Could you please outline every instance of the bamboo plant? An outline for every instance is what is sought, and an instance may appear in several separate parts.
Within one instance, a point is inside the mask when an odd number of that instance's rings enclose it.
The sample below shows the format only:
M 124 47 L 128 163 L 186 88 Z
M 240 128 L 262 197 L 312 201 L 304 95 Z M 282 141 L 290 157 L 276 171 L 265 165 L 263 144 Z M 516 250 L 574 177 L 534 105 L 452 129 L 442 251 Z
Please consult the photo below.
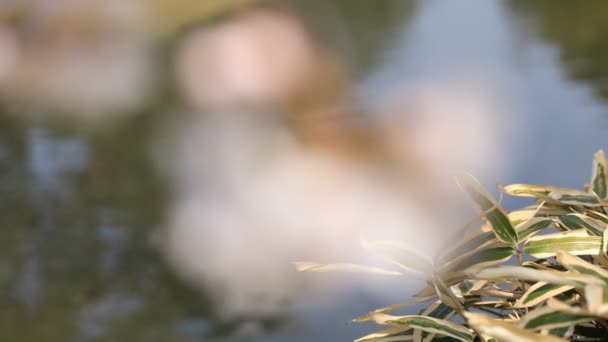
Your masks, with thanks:
M 464 228 L 458 243 L 451 242 L 437 255 L 430 257 L 415 251 L 408 246 L 392 241 L 362 241 L 363 248 L 382 255 L 399 268 L 388 269 L 351 264 L 322 264 L 314 262 L 294 262 L 298 271 L 321 272 L 335 271 L 372 273 L 390 276 L 419 276 L 428 284 L 410 301 L 374 310 L 353 321 L 358 322 L 373 321 L 385 328 L 355 341 L 360 342 L 417 341 L 491 341 L 514 342 L 537 341 L 608 341 L 608 204 L 607 156 L 600 150 L 594 156 L 591 182 L 580 190 L 541 185 L 514 184 L 498 188 L 502 193 L 513 196 L 531 197 L 536 201 L 533 205 L 509 212 L 470 175 L 458 178 L 458 183 L 480 212 L 477 224 Z M 399 315 L 394 312 L 422 304 L 426 306 L 417 314 Z

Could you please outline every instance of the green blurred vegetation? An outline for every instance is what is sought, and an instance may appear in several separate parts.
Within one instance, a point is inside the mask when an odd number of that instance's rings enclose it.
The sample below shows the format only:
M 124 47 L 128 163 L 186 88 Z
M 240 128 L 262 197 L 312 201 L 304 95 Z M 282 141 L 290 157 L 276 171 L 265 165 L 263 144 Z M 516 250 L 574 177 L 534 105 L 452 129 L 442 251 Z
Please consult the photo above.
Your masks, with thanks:
M 151 157 L 151 144 L 169 117 L 183 108 L 172 83 L 171 63 L 174 44 L 188 28 L 211 18 L 227 15 L 256 1 L 206 1 L 193 10 L 191 1 L 173 2 L 160 0 L 153 3 L 166 15 L 167 22 L 158 22 L 163 38 L 155 56 L 163 67 L 158 69 L 160 82 L 145 107 L 120 122 L 84 127 L 64 117 L 22 115 L 33 108 L 0 102 L 0 260 L 0 341 L 38 342 L 93 341 L 199 341 L 207 335 L 231 335 L 239 324 L 217 320 L 214 301 L 182 282 L 165 263 L 159 247 L 171 192 L 170 185 L 157 171 Z M 413 12 L 412 1 L 385 0 L 376 2 L 339 0 L 329 1 L 264 1 L 264 5 L 293 6 L 320 39 L 359 74 L 369 70 L 394 36 Z M 33 133 L 41 133 L 52 142 L 71 141 L 87 147 L 87 163 L 82 169 L 61 174 L 61 189 L 49 190 L 37 185 L 37 177 L 30 164 Z M 260 320 L 270 331 L 281 323 L 271 317 L 252 317 Z M 83 336 L 82 325 L 92 325 L 96 334 Z M 316 27 L 315 20 L 320 20 L 324 23 Z M 334 8 L 332 12 L 323 12 L 328 7 Z
M 516 13 L 520 14 L 532 19 L 536 26 L 541 37 L 558 47 L 561 61 L 568 76 L 575 80 L 583 81 L 592 85 L 596 93 L 604 99 L 608 99 L 608 21 L 606 17 L 608 13 L 608 2 L 600 0 L 579 1 L 557 0 L 538 0 L 534 1 L 520 0 L 514 0 L 509 3 Z

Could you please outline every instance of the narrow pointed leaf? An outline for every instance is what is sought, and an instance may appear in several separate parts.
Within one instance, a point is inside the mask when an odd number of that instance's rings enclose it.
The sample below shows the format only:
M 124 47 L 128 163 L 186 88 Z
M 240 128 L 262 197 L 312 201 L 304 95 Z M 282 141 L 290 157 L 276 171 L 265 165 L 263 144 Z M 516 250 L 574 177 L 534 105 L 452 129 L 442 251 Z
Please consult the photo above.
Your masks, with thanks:
M 538 282 L 527 290 L 517 302 L 515 305 L 517 307 L 529 307 L 534 306 L 538 304 L 574 288 L 574 286 L 570 285 L 564 285 L 554 284 L 542 282 Z
M 393 327 L 386 329 L 367 335 L 356 340 L 353 342 L 381 342 L 404 341 L 408 341 L 413 340 L 411 333 L 411 328 L 407 327 L 402 327 Z M 404 334 L 407 332 L 410 333 L 409 335 Z
M 569 285 L 577 287 L 581 287 L 588 284 L 603 284 L 603 281 L 589 275 L 577 274 L 569 272 L 562 272 L 551 270 L 540 270 L 519 266 L 501 266 L 497 267 L 492 267 L 479 270 L 472 270 L 468 272 L 471 277 L 482 280 L 497 280 L 516 279 L 526 281 L 540 281 L 548 283 L 563 285 Z
M 455 313 L 454 309 L 446 305 L 441 301 L 437 301 L 423 311 L 421 315 L 435 318 L 449 320 Z M 423 342 L 429 342 L 437 335 L 432 333 L 431 333 L 420 330 L 417 329 L 414 334 L 414 340 L 420 340 Z
M 438 298 L 434 295 L 429 296 L 402 303 L 392 305 L 380 308 L 373 311 L 367 314 L 354 319 L 353 318 L 353 322 L 363 322 L 371 320 L 373 314 L 386 313 L 390 312 L 394 310 L 423 303 Z
M 470 342 L 474 341 L 474 335 L 470 330 L 461 325 L 445 320 L 419 315 L 394 316 L 383 314 L 377 314 L 372 317 L 376 323 L 384 325 L 396 325 L 409 327 L 419 329 L 431 333 L 435 333 L 455 338 L 461 341 Z
M 577 230 L 575 229 L 585 228 L 591 235 L 598 236 L 602 236 L 607 224 L 603 223 L 603 222 L 584 215 L 578 214 L 570 214 L 564 215 L 559 218 L 560 222 L 566 227 L 571 230 Z
M 574 330 L 574 324 L 571 325 L 566 327 L 562 327 L 548 330 L 548 333 L 554 336 L 557 336 L 562 338 L 567 339 L 573 334 Z
M 459 183 L 461 187 L 473 201 L 485 216 L 485 218 L 491 226 L 498 239 L 512 246 L 517 245 L 518 239 L 517 234 L 512 224 L 503 208 L 495 200 L 481 185 L 474 177 L 468 175 L 459 178 Z
M 547 198 L 550 200 L 563 204 L 574 206 L 578 206 L 595 207 L 602 206 L 602 204 L 595 195 L 581 191 L 577 190 L 555 190 L 550 193 Z
M 512 185 L 503 186 L 501 190 L 506 193 L 513 196 L 530 197 L 543 198 L 547 196 L 552 192 L 561 188 L 559 188 L 552 186 L 543 185 L 521 184 L 510 184 Z
M 368 241 L 362 238 L 361 239 L 361 244 L 363 248 L 379 255 L 389 262 L 393 263 L 413 275 L 417 275 L 420 279 L 426 279 L 433 270 L 432 260 L 428 257 L 406 245 L 395 241 Z
M 522 224 L 517 226 L 516 228 L 519 237 L 522 241 L 531 236 L 537 233 L 550 226 L 554 222 L 550 219 L 537 217 L 538 218 L 532 218 Z
M 463 242 L 457 244 L 453 247 L 448 246 L 446 251 L 440 258 L 440 264 L 445 264 L 446 262 L 455 260 L 457 258 L 473 253 L 476 249 L 481 248 L 493 242 L 497 241 L 494 232 L 490 231 L 491 232 L 481 232 L 471 237 L 467 240 Z
M 608 164 L 606 156 L 604 152 L 601 150 L 594 155 L 593 162 L 592 180 L 591 184 L 593 192 L 598 196 L 603 199 L 608 199 L 608 169 L 607 171 Z
M 532 311 L 525 315 L 520 323 L 523 328 L 532 330 L 549 329 L 553 329 L 563 327 L 568 327 L 575 324 L 591 321 L 596 317 L 577 308 L 569 307 L 565 307 L 555 308 L 550 306 L 546 306 Z
M 382 268 L 366 266 L 355 264 L 344 263 L 328 264 L 322 264 L 314 262 L 309 262 L 304 261 L 300 262 L 294 262 L 292 263 L 298 271 L 303 272 L 336 272 L 359 273 L 363 273 L 383 275 L 396 276 L 402 276 L 403 273 L 395 271 L 383 269 Z
M 462 304 L 458 298 L 451 291 L 447 285 L 439 278 L 435 278 L 433 281 L 433 285 L 438 296 L 441 301 L 446 305 L 454 309 L 458 310 L 462 309 Z
M 507 261 L 516 253 L 512 247 L 496 244 L 498 246 L 491 246 L 474 251 L 466 255 L 456 258 L 451 262 L 448 263 L 440 269 L 439 273 L 454 273 L 463 271 L 470 268 L 480 268 L 497 265 Z
M 594 276 L 602 280 L 608 284 L 608 271 L 601 267 L 590 263 L 565 251 L 558 251 L 556 255 L 558 262 L 573 271 L 583 274 Z
M 557 337 L 548 335 L 544 336 L 519 327 L 517 325 L 503 321 L 490 318 L 486 316 L 479 314 L 467 312 L 465 315 L 468 322 L 475 330 L 486 336 L 494 338 L 503 342 L 565 342 L 567 341 Z
M 584 228 L 580 230 L 569 231 L 531 237 L 523 246 L 523 251 L 537 258 L 545 258 L 553 256 L 559 251 L 566 251 L 575 255 L 598 255 L 602 247 L 602 237 L 589 236 Z

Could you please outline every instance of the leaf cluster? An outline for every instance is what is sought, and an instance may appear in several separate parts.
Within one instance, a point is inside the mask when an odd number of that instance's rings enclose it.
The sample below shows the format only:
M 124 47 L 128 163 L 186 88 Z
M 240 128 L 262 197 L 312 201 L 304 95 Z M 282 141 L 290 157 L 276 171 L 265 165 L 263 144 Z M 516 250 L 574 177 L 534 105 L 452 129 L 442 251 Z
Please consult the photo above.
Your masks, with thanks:
M 418 341 L 497 341 L 510 342 L 533 341 L 602 341 L 608 339 L 608 220 L 608 191 L 607 158 L 600 150 L 594 156 L 591 182 L 583 190 L 579 190 L 540 185 L 514 184 L 498 188 L 507 195 L 530 197 L 536 202 L 532 205 L 507 213 L 497 200 L 484 189 L 476 179 L 468 175 L 458 178 L 459 184 L 479 211 L 478 220 L 464 228 L 437 256 L 429 257 L 404 244 L 392 241 L 361 241 L 365 249 L 383 256 L 400 269 L 394 270 L 351 264 L 322 264 L 311 262 L 294 262 L 299 271 L 327 272 L 332 271 L 363 272 L 393 276 L 416 276 L 424 279 L 427 284 L 411 301 L 374 310 L 353 321 L 357 322 L 372 321 L 386 328 L 358 339 L 359 342 Z M 394 311 L 425 303 L 425 308 L 415 315 L 396 315 Z

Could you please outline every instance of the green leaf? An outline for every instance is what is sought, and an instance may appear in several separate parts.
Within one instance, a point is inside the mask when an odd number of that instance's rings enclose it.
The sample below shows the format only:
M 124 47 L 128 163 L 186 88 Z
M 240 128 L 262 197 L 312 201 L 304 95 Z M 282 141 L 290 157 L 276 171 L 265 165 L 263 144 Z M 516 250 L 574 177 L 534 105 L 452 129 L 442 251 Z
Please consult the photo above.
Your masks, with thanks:
M 521 281 L 526 281 L 543 282 L 561 285 L 568 285 L 578 287 L 583 287 L 589 284 L 604 284 L 604 282 L 594 277 L 587 275 L 568 272 L 562 272 L 551 270 L 541 270 L 520 266 L 501 266 L 497 267 L 492 267 L 479 270 L 473 269 L 467 272 L 472 278 L 482 280 L 498 280 L 517 279 Z
M 585 206 L 589 206 L 593 207 L 597 206 L 601 206 L 601 204 L 596 197 L 588 193 L 579 190 L 543 185 L 519 184 L 513 184 L 501 188 L 501 190 L 506 193 L 515 196 L 546 198 L 555 202 L 570 205 Z
M 578 273 L 590 275 L 594 276 L 602 280 L 608 284 L 608 271 L 599 266 L 590 263 L 565 251 L 558 251 L 556 254 L 556 258 L 559 263 L 563 265 L 569 269 Z
M 505 211 L 496 201 L 481 185 L 475 178 L 469 175 L 458 178 L 458 181 L 461 187 L 476 204 L 480 211 L 485 215 L 485 219 L 490 223 L 493 231 L 498 239 L 512 246 L 516 246 L 518 242 L 518 237 L 516 232 Z
M 368 321 L 372 319 L 371 315 L 381 313 L 387 313 L 394 310 L 430 301 L 437 298 L 437 296 L 433 295 L 406 302 L 392 305 L 380 308 L 373 311 L 367 314 L 354 319 L 353 318 L 353 322 L 363 322 Z
M 507 261 L 516 253 L 512 247 L 498 244 L 493 244 L 488 247 L 476 250 L 457 258 L 440 268 L 439 273 L 446 274 L 451 277 L 451 274 L 471 268 L 479 268 L 493 266 Z
M 530 236 L 550 226 L 554 222 L 550 219 L 546 218 L 532 218 L 527 221 L 516 227 L 517 232 L 520 240 L 524 240 Z
M 430 317 L 441 319 L 449 320 L 455 313 L 454 309 L 446 305 L 441 301 L 437 301 L 427 308 L 420 313 L 420 315 Z M 420 341 L 425 342 L 430 341 L 434 338 L 436 334 L 431 333 L 416 329 L 413 336 L 415 341 Z
M 325 264 L 315 263 L 317 262 L 300 261 L 302 262 L 294 262 L 292 263 L 298 271 L 303 272 L 336 272 L 359 273 L 363 273 L 383 275 L 398 276 L 402 276 L 403 273 L 395 271 L 380 268 L 347 263 Z
M 376 323 L 383 325 L 396 325 L 419 329 L 426 332 L 444 335 L 455 338 L 461 341 L 470 342 L 474 341 L 474 335 L 470 330 L 461 325 L 445 320 L 419 315 L 394 316 L 383 314 L 377 314 L 372 316 Z
M 524 294 L 517 302 L 514 306 L 522 308 L 534 306 L 538 304 L 574 288 L 574 286 L 570 285 L 566 285 L 554 284 L 543 282 L 538 282 L 528 289 Z
M 553 256 L 559 251 L 566 251 L 575 255 L 598 255 L 602 247 L 602 237 L 592 236 L 588 235 L 585 229 L 578 229 L 580 230 L 569 231 L 531 237 L 523 246 L 523 251 L 537 258 L 545 258 Z
M 367 335 L 356 340 L 353 342 L 381 342 L 404 341 L 410 341 L 414 339 L 411 335 L 412 329 L 408 327 L 392 327 L 387 329 L 381 330 L 371 334 Z
M 486 316 L 479 314 L 467 312 L 465 316 L 469 324 L 477 331 L 485 336 L 492 337 L 501 341 L 502 342 L 565 342 L 567 341 L 554 336 L 536 334 L 511 323 L 500 320 L 490 318 Z
M 552 186 L 543 185 L 521 184 L 513 184 L 502 187 L 501 190 L 506 193 L 513 196 L 530 197 L 543 198 L 547 196 L 552 192 L 561 188 L 559 188 Z
M 595 236 L 602 236 L 604 231 L 606 227 L 606 224 L 599 220 L 580 214 L 576 214 L 572 214 L 564 215 L 559 218 L 560 222 L 568 229 L 573 230 L 584 228 L 591 234 Z
M 436 293 L 441 301 L 446 305 L 454 309 L 458 310 L 462 310 L 462 304 L 458 298 L 454 294 L 441 278 L 437 277 L 433 279 L 433 285 Z
M 554 336 L 557 336 L 563 338 L 568 338 L 573 334 L 575 325 L 573 324 L 574 325 L 552 329 L 549 330 L 548 333 Z
M 448 246 L 445 252 L 443 252 L 439 259 L 439 264 L 444 264 L 455 259 L 472 253 L 476 250 L 491 243 L 496 240 L 496 236 L 494 232 L 490 231 L 491 232 L 482 232 L 473 236 L 463 242 L 458 243 L 451 247 Z
M 574 206 L 599 207 L 603 204 L 592 194 L 577 190 L 555 190 L 550 193 L 547 198 L 549 200 L 563 204 Z
M 553 329 L 563 327 L 568 327 L 575 324 L 591 321 L 595 318 L 595 316 L 587 313 L 580 309 L 568 306 L 564 306 L 558 308 L 547 305 L 547 306 L 531 311 L 526 315 L 525 315 L 520 323 L 523 328 L 532 330 L 549 329 Z
M 599 197 L 603 199 L 608 199 L 608 164 L 606 156 L 604 152 L 601 150 L 594 155 L 593 162 L 592 179 L 591 183 L 593 192 Z

